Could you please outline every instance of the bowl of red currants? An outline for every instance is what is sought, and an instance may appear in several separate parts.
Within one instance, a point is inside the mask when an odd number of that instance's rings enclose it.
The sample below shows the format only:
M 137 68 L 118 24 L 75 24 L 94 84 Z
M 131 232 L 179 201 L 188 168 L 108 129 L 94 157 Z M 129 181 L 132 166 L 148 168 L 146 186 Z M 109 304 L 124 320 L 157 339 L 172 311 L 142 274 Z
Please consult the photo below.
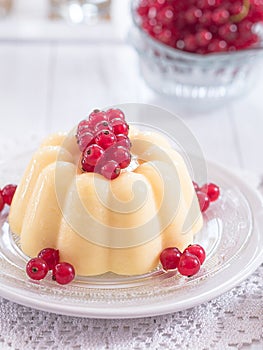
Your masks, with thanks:
M 183 100 L 195 99 L 199 101 L 222 101 L 222 99 L 231 99 L 249 91 L 254 82 L 254 77 L 259 65 L 263 60 L 263 0 L 187 0 L 134 0 L 132 4 L 133 27 L 131 31 L 131 40 L 140 57 L 140 65 L 143 77 L 148 85 L 158 92 L 179 97 Z

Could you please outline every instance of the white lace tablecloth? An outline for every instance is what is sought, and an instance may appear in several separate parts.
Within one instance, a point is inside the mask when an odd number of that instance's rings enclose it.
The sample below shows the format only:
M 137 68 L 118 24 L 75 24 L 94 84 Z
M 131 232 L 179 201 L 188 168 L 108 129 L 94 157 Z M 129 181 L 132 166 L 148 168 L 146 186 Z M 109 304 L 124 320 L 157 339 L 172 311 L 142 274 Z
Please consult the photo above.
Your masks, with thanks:
M 263 297 L 262 293 L 263 279 L 263 264 L 256 272 L 241 284 L 223 295 L 211 301 L 188 310 L 167 315 L 147 318 L 119 320 L 88 319 L 57 315 L 28 308 L 0 298 L 0 349 L 75 349 L 151 349 L 192 349 L 196 350 L 203 349 L 240 349 L 254 342 L 253 348 L 262 349 L 263 339 Z

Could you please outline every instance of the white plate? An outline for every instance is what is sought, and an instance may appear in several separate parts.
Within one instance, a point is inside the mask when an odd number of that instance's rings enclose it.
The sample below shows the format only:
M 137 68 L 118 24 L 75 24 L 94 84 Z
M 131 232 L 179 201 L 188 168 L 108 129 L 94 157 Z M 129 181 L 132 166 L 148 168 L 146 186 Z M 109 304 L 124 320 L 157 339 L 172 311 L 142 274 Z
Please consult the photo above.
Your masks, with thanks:
M 77 278 L 71 285 L 61 286 L 53 282 L 51 278 L 38 282 L 32 281 L 27 278 L 25 271 L 26 258 L 20 250 L 18 239 L 10 233 L 7 221 L 7 210 L 0 215 L 0 296 L 24 305 L 50 312 L 82 317 L 105 318 L 131 318 L 158 315 L 182 310 L 200 304 L 218 296 L 238 284 L 253 272 L 263 262 L 263 237 L 259 230 L 263 225 L 263 211 L 261 199 L 256 191 L 235 175 L 220 166 L 207 163 L 209 180 L 220 185 L 222 192 L 220 200 L 212 204 L 205 215 L 205 224 L 203 229 L 196 237 L 196 241 L 204 246 L 207 252 L 207 257 L 206 261 L 197 275 L 190 278 L 179 276 L 174 272 L 164 273 L 159 269 L 147 275 L 132 277 L 120 277 L 109 274 L 96 278 Z M 28 153 L 19 158 L 19 163 L 24 166 Z M 2 165 L 1 170 L 6 170 Z M 14 167 L 18 165 L 18 159 Z

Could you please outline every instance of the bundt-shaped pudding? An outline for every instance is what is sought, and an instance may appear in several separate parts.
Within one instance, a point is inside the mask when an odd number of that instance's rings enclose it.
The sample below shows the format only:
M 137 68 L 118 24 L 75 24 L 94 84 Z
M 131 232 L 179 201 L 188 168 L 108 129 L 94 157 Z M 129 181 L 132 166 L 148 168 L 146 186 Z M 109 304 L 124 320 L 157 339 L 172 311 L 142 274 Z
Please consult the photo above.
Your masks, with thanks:
M 88 276 L 112 272 L 123 275 L 136 275 L 149 272 L 158 266 L 161 250 L 174 245 L 182 250 L 192 243 L 194 234 L 201 229 L 203 221 L 195 191 L 185 163 L 179 153 L 173 149 L 167 138 L 156 132 L 139 130 L 133 127 L 128 128 L 111 115 L 122 113 L 116 109 L 105 112 L 94 111 L 88 121 L 79 123 L 76 137 L 76 130 L 68 134 L 58 133 L 47 138 L 33 156 L 17 189 L 10 210 L 9 220 L 11 231 L 20 236 L 21 248 L 26 255 L 33 257 L 41 250 L 48 247 L 59 249 L 61 261 L 67 261 L 73 265 L 78 275 Z M 125 144 L 127 153 L 132 155 L 131 161 L 119 161 L 120 166 L 116 166 L 116 148 L 121 147 L 124 154 Z M 101 112 L 103 126 L 99 126 L 91 117 Z M 97 148 L 93 145 L 100 145 L 105 154 L 97 154 Z M 116 137 L 111 145 L 108 139 L 113 133 Z M 102 129 L 104 136 L 100 138 Z

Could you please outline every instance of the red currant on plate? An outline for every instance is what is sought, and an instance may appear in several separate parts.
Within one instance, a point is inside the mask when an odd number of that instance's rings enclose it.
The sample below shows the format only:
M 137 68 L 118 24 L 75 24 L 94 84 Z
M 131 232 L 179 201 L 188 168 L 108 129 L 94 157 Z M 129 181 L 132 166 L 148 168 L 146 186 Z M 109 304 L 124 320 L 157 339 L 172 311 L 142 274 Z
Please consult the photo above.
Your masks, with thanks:
M 210 200 L 207 194 L 203 192 L 199 191 L 197 191 L 197 197 L 199 202 L 200 210 L 203 212 L 205 212 L 208 208 L 210 204 Z
M 190 277 L 191 276 L 196 274 L 200 269 L 200 264 L 201 266 L 199 259 L 194 255 L 187 252 L 186 252 L 181 255 L 180 260 L 178 266 L 178 270 L 181 275 Z
M 4 199 L 0 190 L 0 213 L 3 209 L 5 204 Z
M 178 248 L 174 247 L 168 247 L 161 252 L 160 257 L 160 261 L 164 270 L 168 270 L 175 269 L 178 267 L 179 261 L 182 254 Z
M 203 247 L 197 244 L 192 244 L 194 245 L 189 245 L 184 251 L 183 253 L 185 253 L 187 252 L 191 254 L 196 256 L 199 259 L 201 266 L 205 260 L 206 256 L 206 255 L 205 251 Z
M 39 256 L 37 257 L 42 259 L 47 263 L 49 270 L 52 270 L 59 262 L 59 250 L 58 250 L 51 248 L 46 248 L 42 250 L 41 250 L 38 255 Z
M 56 281 L 58 283 L 63 285 L 66 284 L 70 283 L 74 278 L 75 276 L 75 271 L 73 266 L 69 263 L 65 262 L 61 262 L 54 267 L 53 272 L 52 279 Z
M 4 200 L 5 204 L 10 205 L 11 205 L 13 197 L 15 193 L 17 186 L 15 185 L 9 184 L 4 187 L 1 192 Z
M 31 279 L 36 280 L 40 280 L 46 277 L 47 274 L 49 269 L 47 264 L 46 261 L 40 258 L 34 258 L 30 260 L 29 260 L 26 266 L 26 270 L 27 274 Z
M 210 183 L 202 186 L 200 190 L 201 191 L 205 193 L 206 193 L 209 198 L 210 201 L 216 201 L 218 198 L 220 194 L 220 191 L 219 186 L 215 185 L 217 184 Z

